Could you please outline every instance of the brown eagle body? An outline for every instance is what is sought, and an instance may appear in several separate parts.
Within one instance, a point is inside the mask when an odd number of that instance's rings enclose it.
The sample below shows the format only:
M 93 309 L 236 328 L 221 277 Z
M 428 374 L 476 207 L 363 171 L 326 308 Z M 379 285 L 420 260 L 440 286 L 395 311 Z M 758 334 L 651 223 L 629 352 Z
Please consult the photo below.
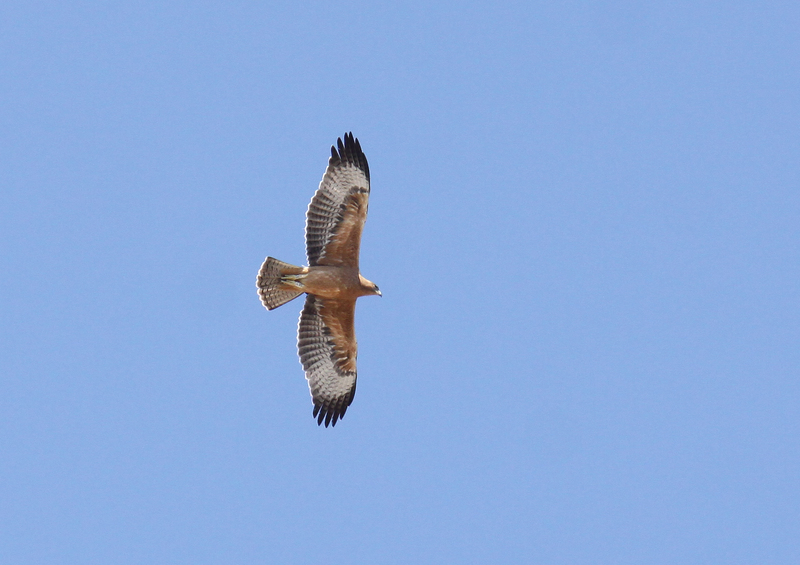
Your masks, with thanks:
M 298 325 L 298 351 L 309 385 L 318 424 L 333 425 L 343 417 L 355 394 L 357 345 L 354 326 L 355 302 L 359 296 L 381 294 L 377 286 L 360 275 L 359 268 L 360 239 L 367 213 L 370 187 L 368 163 L 357 139 L 350 133 L 337 140 L 338 150 L 333 146 L 328 166 L 318 189 L 311 201 L 306 216 L 306 247 L 309 267 L 299 267 L 268 257 L 259 271 L 256 284 L 262 303 L 270 311 L 306 292 L 307 297 Z

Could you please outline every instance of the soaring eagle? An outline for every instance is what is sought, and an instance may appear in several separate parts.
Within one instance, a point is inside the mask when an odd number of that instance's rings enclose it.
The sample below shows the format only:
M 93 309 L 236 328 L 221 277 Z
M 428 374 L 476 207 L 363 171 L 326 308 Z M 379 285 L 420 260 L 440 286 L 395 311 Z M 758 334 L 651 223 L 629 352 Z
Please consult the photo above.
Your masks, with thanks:
M 361 276 L 359 269 L 359 254 L 361 234 L 367 216 L 370 180 L 368 163 L 358 140 L 350 133 L 337 140 L 338 149 L 332 146 L 328 166 L 317 191 L 310 202 L 306 216 L 306 246 L 308 267 L 299 267 L 268 257 L 262 265 L 257 277 L 256 285 L 261 302 L 270 311 L 306 292 L 306 301 L 298 323 L 298 351 L 314 404 L 313 414 L 319 424 L 335 425 L 344 415 L 354 398 L 357 375 L 356 367 L 357 347 L 354 325 L 356 299 L 361 296 L 381 294 L 378 286 Z

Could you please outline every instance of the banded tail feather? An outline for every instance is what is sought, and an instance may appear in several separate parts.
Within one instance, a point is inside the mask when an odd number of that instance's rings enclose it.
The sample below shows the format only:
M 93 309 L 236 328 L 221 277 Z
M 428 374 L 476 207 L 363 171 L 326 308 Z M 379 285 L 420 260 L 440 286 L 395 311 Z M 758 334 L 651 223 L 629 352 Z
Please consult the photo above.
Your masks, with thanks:
M 304 268 L 280 261 L 269 256 L 264 262 L 258 274 L 256 284 L 261 302 L 267 309 L 272 310 L 292 300 L 304 292 L 301 283 L 286 280 L 286 275 L 298 275 L 304 273 Z

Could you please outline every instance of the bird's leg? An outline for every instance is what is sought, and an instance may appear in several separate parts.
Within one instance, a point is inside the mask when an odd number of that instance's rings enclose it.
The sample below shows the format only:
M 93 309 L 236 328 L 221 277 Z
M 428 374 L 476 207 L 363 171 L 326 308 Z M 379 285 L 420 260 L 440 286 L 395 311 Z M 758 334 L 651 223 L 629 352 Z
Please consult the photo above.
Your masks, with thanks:
M 295 287 L 299 289 L 303 289 L 304 285 L 302 281 L 308 275 L 304 274 L 286 274 L 281 276 L 281 282 L 288 285 Z

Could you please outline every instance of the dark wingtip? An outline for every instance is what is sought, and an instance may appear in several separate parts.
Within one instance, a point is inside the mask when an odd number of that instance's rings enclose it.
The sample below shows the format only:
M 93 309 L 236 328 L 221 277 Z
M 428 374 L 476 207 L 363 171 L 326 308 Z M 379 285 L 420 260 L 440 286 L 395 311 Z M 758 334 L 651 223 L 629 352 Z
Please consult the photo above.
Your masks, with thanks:
M 325 427 L 334 427 L 338 421 L 343 419 L 348 406 L 344 404 L 325 406 L 324 405 L 314 404 L 313 415 L 320 427 L 324 423 Z M 353 401 L 351 397 L 349 401 Z
M 343 139 L 338 137 L 336 146 L 331 146 L 331 157 L 330 164 L 332 165 L 341 162 L 346 162 L 356 166 L 362 170 L 368 180 L 370 179 L 368 161 L 362 150 L 358 139 L 353 136 L 352 131 L 344 134 Z

